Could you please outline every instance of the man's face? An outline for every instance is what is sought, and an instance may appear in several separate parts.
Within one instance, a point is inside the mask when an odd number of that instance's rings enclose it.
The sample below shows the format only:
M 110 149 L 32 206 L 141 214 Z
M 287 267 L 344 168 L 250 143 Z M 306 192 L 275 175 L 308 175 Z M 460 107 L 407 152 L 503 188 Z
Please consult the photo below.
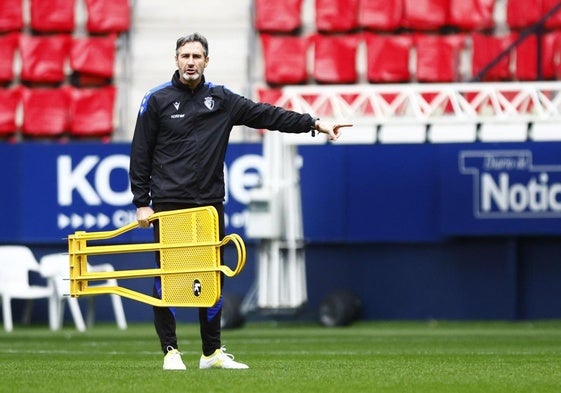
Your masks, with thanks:
M 198 42 L 187 42 L 186 44 L 179 48 L 176 57 L 176 61 L 180 76 L 181 82 L 193 88 L 197 86 L 201 78 L 208 63 L 209 58 L 204 53 L 202 45 Z

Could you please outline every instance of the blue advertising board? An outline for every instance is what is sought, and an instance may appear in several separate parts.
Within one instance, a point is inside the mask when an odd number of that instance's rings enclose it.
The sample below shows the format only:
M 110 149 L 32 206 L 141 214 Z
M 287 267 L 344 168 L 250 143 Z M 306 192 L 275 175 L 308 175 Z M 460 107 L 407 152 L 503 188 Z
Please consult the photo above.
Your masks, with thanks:
M 441 153 L 441 198 L 440 209 L 442 233 L 446 235 L 552 235 L 561 233 L 561 164 L 560 145 L 556 143 L 532 143 L 530 144 L 494 145 L 449 147 Z
M 298 153 L 302 156 L 301 183 L 305 240 L 318 242 L 345 243 L 376 242 L 436 242 L 454 236 L 520 235 L 561 234 L 561 143 L 536 143 L 489 144 L 348 145 L 301 146 Z M 16 144 L 0 144 L 0 164 L 7 172 L 0 198 L 4 211 L 3 223 L 0 227 L 0 242 L 37 243 L 58 243 L 76 230 L 97 231 L 117 228 L 136 219 L 128 180 L 129 144 L 74 144 L 20 143 Z M 263 163 L 261 144 L 231 144 L 225 164 L 227 231 L 244 234 L 249 190 L 261 183 Z M 129 234 L 129 239 L 142 241 L 150 237 L 149 230 Z

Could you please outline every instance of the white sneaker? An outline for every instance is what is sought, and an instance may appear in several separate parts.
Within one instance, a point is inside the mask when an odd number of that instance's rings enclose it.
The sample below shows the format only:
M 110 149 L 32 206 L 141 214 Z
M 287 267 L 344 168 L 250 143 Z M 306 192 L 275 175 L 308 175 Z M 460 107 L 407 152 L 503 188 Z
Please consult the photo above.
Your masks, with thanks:
M 222 348 L 218 349 L 211 355 L 207 357 L 208 356 L 201 355 L 199 367 L 201 369 L 217 368 L 228 369 L 248 369 L 249 367 L 245 364 L 238 362 L 234 361 L 234 356 L 225 352 L 226 348 L 223 346 Z
M 167 350 L 168 351 L 164 357 L 163 370 L 186 370 L 186 367 L 182 360 L 180 352 L 176 349 L 168 345 Z

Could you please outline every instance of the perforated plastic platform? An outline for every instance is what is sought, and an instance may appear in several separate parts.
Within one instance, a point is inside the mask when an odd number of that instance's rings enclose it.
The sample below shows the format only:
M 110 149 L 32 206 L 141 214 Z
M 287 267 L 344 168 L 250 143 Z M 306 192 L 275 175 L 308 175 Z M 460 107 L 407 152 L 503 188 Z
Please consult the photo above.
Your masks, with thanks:
M 232 277 L 238 274 L 244 267 L 246 258 L 245 246 L 242 239 L 236 234 L 230 234 L 219 240 L 218 214 L 212 206 L 157 213 L 152 215 L 148 221 L 159 220 L 159 243 L 141 243 L 118 245 L 105 245 L 91 246 L 88 242 L 113 238 L 138 227 L 137 221 L 114 231 L 96 232 L 78 231 L 69 236 L 70 278 L 70 295 L 74 297 L 112 293 L 155 306 L 182 307 L 211 307 L 219 300 L 221 292 L 221 274 Z M 153 269 L 123 270 L 111 272 L 88 272 L 87 256 L 92 255 L 141 252 L 158 251 L 160 256 L 160 268 Z M 160 299 L 119 286 L 109 287 L 89 287 L 88 281 L 99 280 L 150 277 L 161 277 L 162 291 L 162 298 Z M 238 258 L 235 270 L 221 263 L 220 248 L 231 241 L 237 249 Z

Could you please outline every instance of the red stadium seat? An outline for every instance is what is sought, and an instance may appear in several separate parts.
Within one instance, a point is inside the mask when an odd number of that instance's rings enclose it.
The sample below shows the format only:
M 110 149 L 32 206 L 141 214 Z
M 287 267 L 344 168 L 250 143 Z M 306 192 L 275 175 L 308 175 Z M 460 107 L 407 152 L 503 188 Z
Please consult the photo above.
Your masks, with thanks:
M 13 33 L 0 35 L 0 84 L 4 84 L 9 83 L 14 79 L 14 62 L 15 54 L 18 43 L 19 33 Z
M 314 57 L 313 78 L 319 83 L 332 83 L 339 84 L 356 83 L 358 78 L 356 66 L 356 61 L 357 49 L 359 38 L 355 35 L 350 34 L 340 35 L 324 35 L 318 34 L 313 37 L 314 45 Z
M 33 83 L 62 83 L 65 79 L 65 73 L 64 66 L 68 56 L 70 36 L 62 34 L 45 36 L 34 36 L 22 34 L 19 41 L 19 48 L 22 62 L 21 77 L 22 81 Z
M 267 83 L 272 85 L 295 84 L 305 83 L 308 79 L 307 64 L 308 39 L 305 37 L 289 35 L 276 35 L 262 34 L 261 37 L 265 67 L 265 79 Z
M 472 33 L 473 42 L 472 69 L 473 76 L 477 76 L 486 67 L 505 49 L 513 42 L 513 35 L 498 36 L 488 35 L 480 33 Z M 493 67 L 489 69 L 482 79 L 484 81 L 507 81 L 513 79 L 513 75 L 510 69 L 510 63 L 513 54 L 509 53 Z
M 69 131 L 71 136 L 78 137 L 100 137 L 112 135 L 114 128 L 114 114 L 116 91 L 115 86 L 106 86 L 99 88 L 71 88 L 70 121 Z
M 351 32 L 359 27 L 358 15 L 359 9 L 359 0 L 315 0 L 315 12 L 316 30 L 321 33 L 338 33 Z
M 70 67 L 75 74 L 76 84 L 82 86 L 91 84 L 95 85 L 106 84 L 110 81 L 114 74 L 114 69 L 116 46 L 116 36 L 113 34 L 105 36 L 96 36 L 73 38 L 70 51 Z
M 416 30 L 437 30 L 448 23 L 448 0 L 403 0 L 404 7 L 403 20 L 402 26 Z
M 506 17 L 507 25 L 512 29 L 523 29 L 538 21 L 542 16 L 542 7 L 538 6 L 528 7 L 527 0 L 508 0 L 506 4 Z M 541 4 L 541 1 L 537 2 Z
M 45 137 L 49 138 L 61 136 L 67 130 L 68 124 L 69 103 L 70 103 L 68 88 L 23 88 L 23 114 L 22 135 L 28 137 Z
M 6 89 L 0 88 L 0 136 L 2 137 L 11 136 L 15 134 L 17 130 L 16 116 L 16 112 L 21 100 L 21 92 L 19 88 L 12 88 Z
M 484 30 L 494 27 L 494 21 L 493 16 L 495 1 L 497 0 L 450 0 L 449 11 L 449 24 L 466 31 Z
M 0 3 L 0 33 L 15 31 L 20 31 L 24 27 L 23 12 L 23 0 L 2 0 Z
M 561 79 L 561 30 L 555 30 L 542 35 L 542 62 L 541 79 Z
M 561 9 L 552 15 L 545 23 L 545 27 L 552 30 L 561 28 Z M 541 0 L 542 8 L 542 15 L 546 14 L 546 13 L 559 4 L 559 0 Z
M 411 36 L 407 35 L 380 35 L 366 32 L 365 36 L 367 60 L 367 78 L 370 83 L 409 82 L 411 77 L 409 69 L 410 51 L 413 45 L 413 40 Z
M 416 79 L 420 82 L 455 82 L 460 80 L 459 72 L 460 70 L 460 56 L 465 43 L 465 37 L 462 35 L 439 35 L 417 34 L 415 37 L 415 44 L 417 56 L 417 60 Z
M 87 15 L 87 20 L 86 27 L 88 32 L 93 34 L 121 33 L 130 30 L 131 18 L 131 10 L 129 0 L 85 0 Z
M 398 29 L 401 25 L 403 13 L 403 0 L 388 1 L 386 0 L 361 0 L 359 7 L 359 25 L 367 30 L 378 31 L 392 31 Z
M 255 27 L 259 32 L 278 33 L 291 33 L 301 28 L 302 24 L 301 13 L 303 0 L 278 0 L 274 1 L 268 0 L 255 0 L 254 4 L 255 10 Z
M 30 0 L 30 26 L 34 31 L 42 33 L 48 32 L 49 33 L 59 32 L 64 33 L 70 33 L 74 30 L 75 24 L 75 0 Z
M 516 60 L 515 76 L 517 80 L 524 81 L 534 81 L 538 79 L 537 60 L 537 38 L 534 34 L 526 38 L 521 44 L 517 46 L 515 50 Z

